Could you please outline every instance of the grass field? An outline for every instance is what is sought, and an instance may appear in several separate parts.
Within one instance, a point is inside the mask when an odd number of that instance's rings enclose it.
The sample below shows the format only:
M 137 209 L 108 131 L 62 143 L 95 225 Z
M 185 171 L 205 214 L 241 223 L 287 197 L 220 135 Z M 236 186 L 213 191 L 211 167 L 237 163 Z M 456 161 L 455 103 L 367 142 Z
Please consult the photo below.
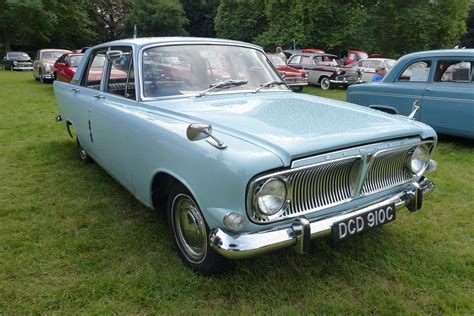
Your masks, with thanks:
M 237 262 L 234 272 L 222 276 L 207 278 L 196 275 L 182 265 L 172 245 L 164 216 L 153 212 L 140 204 L 97 165 L 85 165 L 79 161 L 75 146 L 61 125 L 53 121 L 57 112 L 51 85 L 34 82 L 31 73 L 0 72 L 0 314 L 49 313 L 91 313 L 150 314 L 154 313 L 271 314 L 323 313 L 330 314 L 474 314 L 474 143 L 457 139 L 442 139 L 435 155 L 440 167 L 432 176 L 438 187 L 420 212 L 415 213 L 401 212 L 396 222 L 337 244 L 327 240 L 313 240 L 310 254 L 298 257 L 291 249 Z M 324 96 L 345 99 L 345 90 L 331 90 Z M 306 87 L 305 92 L 319 94 L 322 90 Z

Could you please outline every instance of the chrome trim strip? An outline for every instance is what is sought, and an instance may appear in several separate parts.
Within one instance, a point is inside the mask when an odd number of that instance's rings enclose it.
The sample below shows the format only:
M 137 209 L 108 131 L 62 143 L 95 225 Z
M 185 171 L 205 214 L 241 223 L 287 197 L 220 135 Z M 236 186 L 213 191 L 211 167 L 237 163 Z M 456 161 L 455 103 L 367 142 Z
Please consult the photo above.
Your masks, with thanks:
M 223 256 L 232 259 L 241 259 L 292 246 L 296 246 L 301 248 L 297 250 L 306 250 L 303 245 L 307 245 L 307 241 L 301 239 L 307 234 L 303 233 L 308 230 L 308 222 L 304 217 L 303 220 L 297 219 L 293 223 L 270 230 L 240 234 L 231 234 L 226 232 L 219 228 L 216 228 L 211 231 L 209 238 L 210 245 L 214 250 Z M 413 201 L 418 201 L 431 193 L 435 188 L 434 183 L 427 178 L 422 178 L 420 182 L 412 181 L 412 188 L 406 191 L 400 192 L 388 197 L 382 199 L 377 202 L 360 206 L 359 208 L 340 213 L 333 216 L 309 222 L 309 231 L 310 239 L 317 238 L 331 234 L 332 225 L 340 221 L 372 210 L 389 204 L 394 203 L 397 211 L 406 206 L 414 206 Z

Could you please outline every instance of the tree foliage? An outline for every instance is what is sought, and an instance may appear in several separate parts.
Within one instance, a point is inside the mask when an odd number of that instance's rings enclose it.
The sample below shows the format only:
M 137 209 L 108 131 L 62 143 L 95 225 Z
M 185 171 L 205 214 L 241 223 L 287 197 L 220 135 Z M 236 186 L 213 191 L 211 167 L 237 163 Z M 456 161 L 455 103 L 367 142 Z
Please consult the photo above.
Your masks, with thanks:
M 467 32 L 460 42 L 461 47 L 474 48 L 474 1 L 473 1 L 466 24 L 467 24 Z
M 219 4 L 219 0 L 181 0 L 182 5 L 185 12 L 186 17 L 189 19 L 189 23 L 185 26 L 185 30 L 192 36 L 205 37 L 215 37 L 214 24 L 214 18 L 216 15 L 217 9 Z
M 133 8 L 127 18 L 126 26 L 127 26 L 126 30 L 131 34 L 133 33 L 133 25 L 137 25 L 139 36 L 173 36 L 186 35 L 187 33 L 183 27 L 188 23 L 188 19 L 185 16 L 183 8 L 181 4 L 178 0 L 135 0 L 134 3 Z
M 249 42 L 253 42 L 256 36 L 262 33 L 267 25 L 267 20 L 264 11 L 265 7 L 264 2 L 257 0 L 221 0 L 217 12 L 215 19 L 215 29 L 218 37 L 239 40 Z

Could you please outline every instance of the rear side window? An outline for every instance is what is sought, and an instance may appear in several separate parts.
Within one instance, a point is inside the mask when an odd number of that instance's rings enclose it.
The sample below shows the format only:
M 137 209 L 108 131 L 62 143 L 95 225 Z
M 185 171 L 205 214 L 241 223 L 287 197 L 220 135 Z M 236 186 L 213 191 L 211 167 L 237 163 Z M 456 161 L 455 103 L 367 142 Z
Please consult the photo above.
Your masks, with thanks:
M 449 82 L 464 83 L 468 83 L 472 82 L 472 61 L 448 60 L 439 60 L 437 63 L 435 76 L 434 79 L 435 82 Z
M 428 81 L 428 79 L 431 67 L 431 63 L 430 59 L 425 61 L 417 61 L 409 65 L 404 71 L 399 78 L 399 81 L 422 82 L 424 82 Z
M 122 96 L 127 98 L 134 99 L 136 95 L 135 92 L 134 69 L 132 52 L 131 49 L 125 50 L 122 49 L 122 57 L 116 60 L 112 61 L 110 66 L 108 69 L 106 91 L 110 93 Z
M 100 84 L 105 64 L 106 58 L 104 52 L 96 52 L 92 57 L 87 74 L 85 81 L 85 86 L 93 89 L 100 90 Z

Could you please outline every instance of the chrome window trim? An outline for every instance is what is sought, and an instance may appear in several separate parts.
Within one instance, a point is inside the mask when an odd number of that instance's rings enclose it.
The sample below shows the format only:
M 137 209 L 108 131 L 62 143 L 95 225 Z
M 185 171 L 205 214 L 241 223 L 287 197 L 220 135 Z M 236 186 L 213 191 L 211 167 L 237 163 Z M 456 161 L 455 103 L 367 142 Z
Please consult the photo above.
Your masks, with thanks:
M 239 47 L 252 49 L 261 52 L 268 61 L 268 58 L 265 53 L 262 49 L 250 44 L 246 45 L 245 43 L 233 43 L 205 41 L 195 41 L 190 42 L 186 41 L 179 41 L 175 42 L 171 42 L 155 43 L 145 45 L 141 47 L 138 51 L 137 58 L 138 58 L 137 63 L 138 67 L 136 68 L 138 71 L 139 86 L 137 86 L 140 90 L 138 95 L 139 97 L 139 101 L 149 101 L 169 99 L 182 98 L 191 98 L 195 96 L 183 96 L 185 95 L 177 96 L 151 97 L 145 97 L 144 94 L 143 68 L 143 54 L 144 50 L 157 47 L 176 46 L 184 45 L 188 46 L 193 45 L 207 45 L 230 46 Z M 221 92 L 221 94 L 240 93 L 247 93 L 255 91 L 253 90 L 243 90 L 231 92 Z M 273 92 L 278 91 L 287 92 L 292 90 L 273 90 L 265 92 Z M 276 70 L 276 77 L 281 78 L 278 72 Z M 218 93 L 213 93 L 208 95 L 214 95 Z M 272 69 L 275 71 L 275 68 Z
M 293 218 L 298 216 L 320 211 L 340 205 L 351 201 L 355 199 L 366 197 L 404 185 L 417 177 L 416 175 L 406 181 L 365 194 L 362 194 L 363 187 L 370 169 L 375 157 L 384 153 L 392 151 L 399 151 L 427 144 L 430 146 L 430 154 L 431 156 L 435 148 L 435 142 L 432 140 L 422 140 L 416 137 L 402 139 L 382 142 L 350 148 L 304 158 L 293 161 L 290 168 L 283 170 L 258 176 L 250 181 L 247 190 L 246 204 L 247 216 L 253 223 L 260 224 L 266 224 Z M 254 194 L 256 185 L 267 179 L 274 177 L 280 177 L 303 170 L 318 167 L 327 164 L 331 164 L 350 159 L 361 159 L 361 163 L 357 172 L 357 176 L 354 191 L 350 198 L 339 201 L 335 203 L 304 211 L 284 217 L 276 218 L 266 221 L 256 220 L 252 213 L 258 214 L 258 209 L 254 209 Z M 289 182 L 288 191 L 288 195 L 289 203 L 292 203 L 291 198 L 292 198 L 293 186 Z M 315 161 L 314 163 L 305 164 L 305 162 L 310 162 Z

